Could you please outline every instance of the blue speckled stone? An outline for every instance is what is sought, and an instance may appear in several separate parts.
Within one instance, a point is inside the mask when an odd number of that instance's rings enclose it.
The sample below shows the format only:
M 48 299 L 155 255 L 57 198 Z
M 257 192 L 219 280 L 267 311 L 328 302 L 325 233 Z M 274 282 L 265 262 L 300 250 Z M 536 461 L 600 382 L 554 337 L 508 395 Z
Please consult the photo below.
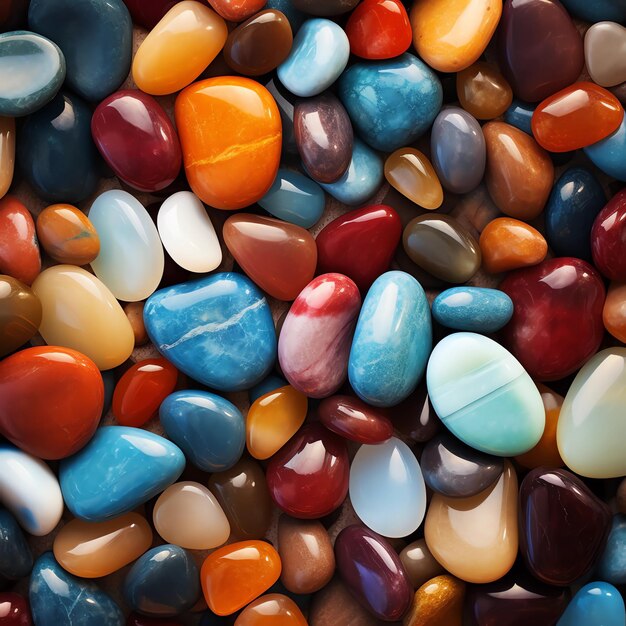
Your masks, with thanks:
M 565 171 L 555 183 L 545 209 L 545 232 L 548 243 L 556 256 L 570 256 L 590 261 L 592 257 L 590 239 L 592 226 L 596 217 L 607 201 L 602 185 L 588 169 L 576 166 Z
M 595 576 L 600 579 L 615 584 L 626 584 L 626 515 L 617 514 L 613 518 L 610 533 L 603 553 L 596 567 Z
M 51 552 L 45 552 L 35 562 L 30 581 L 29 600 L 35 626 L 124 626 L 124 616 L 115 602 L 95 584 L 69 574 L 58 564 Z
M 288 385 L 287 381 L 280 377 L 275 375 L 269 375 L 269 376 L 249 390 L 248 394 L 249 398 L 250 405 L 260 397 L 275 390 Z
M 350 384 L 362 400 L 374 406 L 393 406 L 405 399 L 415 388 L 422 376 L 432 347 L 432 332 L 429 306 L 423 289 L 416 279 L 404 272 L 390 271 L 378 277 L 367 293 L 357 323 L 349 357 L 348 372 Z
M 506 325 L 513 315 L 513 302 L 507 294 L 497 289 L 462 286 L 448 289 L 440 293 L 432 303 L 432 317 L 441 325 L 458 330 L 472 331 L 479 333 L 492 333 Z
M 86 103 L 77 96 L 68 93 L 60 92 L 53 100 L 41 109 L 27 118 L 20 129 L 17 145 L 17 159 L 23 175 L 39 196 L 50 202 L 80 203 L 94 192 L 100 177 L 100 158 L 91 136 L 91 122 L 92 112 Z
M 156 348 L 180 370 L 201 383 L 220 391 L 232 391 L 248 389 L 262 380 L 272 370 L 276 357 L 276 335 L 269 305 L 260 290 L 245 275 L 229 272 L 215 274 L 201 279 L 180 284 L 158 291 L 147 300 L 144 310 L 144 320 L 147 331 Z
M 505 113 L 504 118 L 505 122 L 523 131 L 532 136 L 531 121 L 536 105 L 528 103 L 515 99 Z
M 347 170 L 338 181 L 331 183 L 320 183 L 321 187 L 342 203 L 353 206 L 362 204 L 377 192 L 383 181 L 383 163 L 381 157 L 368 146 L 355 137 L 353 145 L 352 159 Z
M 607 21 L 626 22 L 626 0 L 562 0 L 562 3 L 571 14 L 582 19 L 592 23 L 600 21 Z
M 273 216 L 308 229 L 320 220 L 325 206 L 324 191 L 316 182 L 298 172 L 280 168 L 273 184 L 267 193 L 257 203 Z
M 623 600 L 618 590 L 611 584 L 604 582 L 593 582 L 586 585 L 579 590 L 570 602 L 565 611 L 557 623 L 557 626 L 626 626 L 626 613 Z
M 291 0 L 268 0 L 264 8 L 265 9 L 275 9 L 281 11 L 287 18 L 291 26 L 293 34 L 296 34 L 307 17 L 306 15 L 294 7 Z
M 179 546 L 168 544 L 153 548 L 140 557 L 134 564 L 126 576 L 123 587 L 124 595 L 128 603 L 134 610 L 150 616 L 167 617 L 178 615 L 188 610 L 196 604 L 200 595 L 200 579 L 197 567 L 191 554 Z
M 582 149 L 588 158 L 601 170 L 608 175 L 621 181 L 626 182 L 626 116 L 618 129 L 608 137 Z
M 98 429 L 89 443 L 76 454 L 62 461 L 60 465 L 59 479 L 65 504 L 76 517 L 89 521 L 102 521 L 132 510 L 163 491 L 179 477 L 185 467 L 185 458 L 181 450 L 170 441 L 143 429 L 119 426 L 106 426 Z
M 295 37 L 291 51 L 287 58 L 277 69 L 277 75 L 282 84 L 292 93 L 302 97 L 309 97 L 321 93 L 336 81 L 346 67 L 350 52 L 350 47 L 347 35 L 341 27 L 333 21 L 322 18 L 305 20 Z
M 230 468 L 240 459 L 245 445 L 245 422 L 243 416 L 237 407 L 222 397 L 206 391 L 185 390 L 176 392 L 167 397 L 160 407 L 159 412 L 160 421 L 168 438 L 181 448 L 189 462 L 205 472 L 219 472 Z
M 46 105 L 58 92 L 65 78 L 66 69 L 64 57 L 59 47 L 48 39 L 38 34 L 26 31 L 13 31 L 0 35 L 0 115 L 14 117 L 29 115 Z
M 33 557 L 23 532 L 14 516 L 6 509 L 0 507 L 0 578 L 13 579 L 18 579 L 29 575 L 33 566 Z
M 430 128 L 442 105 L 443 91 L 439 79 L 430 68 L 414 55 L 406 53 L 394 59 L 374 62 L 363 62 L 352 65 L 340 78 L 338 94 L 348 113 L 355 128 L 363 140 L 376 149 L 389 152 L 412 143 Z
M 29 27 L 34 31 L 48 37 L 62 49 L 67 65 L 66 84 L 75 92 L 89 101 L 98 102 L 119 88 L 129 74 L 132 56 L 132 19 L 123 0 L 31 0 L 28 17 Z

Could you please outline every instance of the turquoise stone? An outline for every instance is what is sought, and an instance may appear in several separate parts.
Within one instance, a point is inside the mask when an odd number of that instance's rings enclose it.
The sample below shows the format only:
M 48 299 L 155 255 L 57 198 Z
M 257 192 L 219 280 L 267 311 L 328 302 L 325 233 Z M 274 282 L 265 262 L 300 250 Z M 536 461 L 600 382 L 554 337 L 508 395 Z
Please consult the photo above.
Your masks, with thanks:
M 19 138 L 17 142 L 17 159 L 24 177 L 38 195 L 50 202 L 80 203 L 94 192 L 100 177 L 101 161 L 91 135 L 91 111 L 87 104 L 77 96 L 68 93 L 60 92 L 53 100 L 41 109 L 27 118 L 20 129 Z
M 626 21 L 626 0 L 562 0 L 562 3 L 571 14 L 582 19 L 592 23 L 603 21 L 613 21 L 622 23 Z
M 237 463 L 241 456 L 245 445 L 245 421 L 239 409 L 226 399 L 212 393 L 204 391 L 185 390 L 176 392 L 167 397 L 160 407 L 159 411 L 160 421 L 168 438 L 181 448 L 189 462 L 203 471 L 210 472 L 224 471 Z
M 511 319 L 513 312 L 513 303 L 510 297 L 500 290 L 484 288 L 463 286 L 448 289 L 440 293 L 433 302 L 432 307 L 433 318 L 442 325 L 450 328 L 481 333 L 492 333 L 502 328 Z
M 428 303 L 423 289 L 416 279 L 404 272 L 392 271 L 381 275 L 371 286 L 363 303 L 356 327 L 349 357 L 348 374 L 351 386 L 361 399 L 370 405 L 388 407 L 399 403 L 411 394 L 422 377 L 432 345 L 431 318 Z
M 150 616 L 166 617 L 175 616 L 188 610 L 196 604 L 200 595 L 200 579 L 197 567 L 191 554 L 179 546 L 167 544 L 153 548 L 140 557 L 134 564 L 126 576 L 123 588 L 125 597 L 132 609 Z
M 557 623 L 557 626 L 626 626 L 626 613 L 623 600 L 618 590 L 612 584 L 597 581 L 589 583 L 580 589 L 570 602 L 565 611 Z
M 355 136 L 354 140 L 352 158 L 347 170 L 338 181 L 331 183 L 320 183 L 321 187 L 342 203 L 353 206 L 362 204 L 377 192 L 383 181 L 383 163 L 380 156 Z
M 163 491 L 179 477 L 185 467 L 185 458 L 181 450 L 169 440 L 142 429 L 119 426 L 106 426 L 98 429 L 88 444 L 77 453 L 61 462 L 59 477 L 65 504 L 76 517 L 89 521 L 102 521 L 132 510 Z
M 0 112 L 2 116 L 16 117 L 28 115 L 43 107 L 56 95 L 64 81 L 66 69 L 64 56 L 57 45 L 41 35 L 24 30 L 0 34 Z
M 0 507 L 0 579 L 18 579 L 29 575 L 33 566 L 33 557 L 23 532 L 14 516 L 6 509 Z
M 180 284 L 158 291 L 149 298 L 144 309 L 144 319 L 147 331 L 156 348 L 181 371 L 201 383 L 220 391 L 232 391 L 248 389 L 262 380 L 272 370 L 276 357 L 276 336 L 270 308 L 261 291 L 245 276 L 232 272 L 215 274 L 198 280 Z
M 531 104 L 515 99 L 505 113 L 504 120 L 507 123 L 523 131 L 532 136 L 531 120 L 535 109 L 535 105 Z
M 275 375 L 269 375 L 268 377 L 250 389 L 248 393 L 249 399 L 249 403 L 251 404 L 258 399 L 258 398 L 279 388 L 288 385 L 287 381 L 280 377 Z
M 588 158 L 601 170 L 606 174 L 621 181 L 626 182 L 626 116 L 618 129 L 606 138 L 583 149 Z
M 626 583 L 626 515 L 617 514 L 613 518 L 610 533 L 603 553 L 596 568 L 595 575 L 602 580 L 615 584 L 621 585 Z
M 29 27 L 34 31 L 50 38 L 62 49 L 67 65 L 66 84 L 76 93 L 89 101 L 98 102 L 119 88 L 130 72 L 132 53 L 132 22 L 130 14 L 122 0 L 31 0 L 28 16 Z
M 280 168 L 275 180 L 270 189 L 257 203 L 275 217 L 308 229 L 318 222 L 322 215 L 325 205 L 324 191 L 316 182 L 298 172 Z
M 353 64 L 340 78 L 338 92 L 352 122 L 362 139 L 375 149 L 390 152 L 412 143 L 429 129 L 441 108 L 443 96 L 442 86 L 436 74 L 424 63 L 412 54 L 406 53 L 394 59 Z
M 125 622 L 123 614 L 115 602 L 95 584 L 69 574 L 58 564 L 51 552 L 45 552 L 36 561 L 31 575 L 29 591 L 29 600 L 34 622 L 38 626 L 122 626 Z

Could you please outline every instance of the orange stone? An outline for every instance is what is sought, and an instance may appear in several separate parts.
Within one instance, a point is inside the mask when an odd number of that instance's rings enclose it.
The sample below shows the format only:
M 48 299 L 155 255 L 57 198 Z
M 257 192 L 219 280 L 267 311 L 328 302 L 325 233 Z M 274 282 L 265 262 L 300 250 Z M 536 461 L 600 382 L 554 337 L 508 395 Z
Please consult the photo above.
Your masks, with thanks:
M 462 107 L 477 119 L 484 120 L 494 119 L 504 114 L 512 102 L 513 96 L 512 89 L 504 77 L 496 67 L 486 62 L 477 62 L 458 73 L 456 77 L 456 87 L 459 100 Z
M 626 283 L 622 283 L 612 282 L 609 288 L 605 302 L 603 312 L 603 319 L 606 330 L 617 339 L 623 343 L 626 343 Z
M 213 9 L 226 20 L 236 22 L 242 21 L 253 15 L 262 9 L 266 5 L 266 0 L 207 0 Z
M 307 621 L 295 602 L 288 597 L 282 594 L 268 594 L 259 598 L 247 606 L 237 619 L 234 626 L 307 626 Z
M 145 303 L 144 301 L 139 301 L 135 302 L 131 302 L 124 305 L 123 310 L 127 317 L 132 329 L 136 346 L 140 346 L 146 344 L 149 339 L 144 323 L 143 314 Z
M 403 621 L 403 626 L 463 626 L 463 605 L 466 586 L 464 582 L 452 576 L 442 575 L 431 579 L 421 586 L 416 592 L 411 606 Z

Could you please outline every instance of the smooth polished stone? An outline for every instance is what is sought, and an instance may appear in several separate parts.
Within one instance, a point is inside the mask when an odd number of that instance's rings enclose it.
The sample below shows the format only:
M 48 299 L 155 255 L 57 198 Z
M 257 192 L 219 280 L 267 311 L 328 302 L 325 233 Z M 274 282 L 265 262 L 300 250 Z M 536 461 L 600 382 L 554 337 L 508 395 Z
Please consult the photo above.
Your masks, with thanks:
M 100 427 L 89 443 L 79 452 L 61 463 L 59 476 L 64 499 L 67 506 L 75 516 L 86 521 L 104 521 L 132 510 L 161 492 L 178 478 L 184 469 L 185 459 L 180 449 L 168 440 L 145 430 L 120 426 Z
M 600 579 L 615 584 L 624 584 L 626 581 L 626 563 L 623 552 L 623 547 L 625 539 L 626 527 L 626 516 L 622 515 L 614 515 L 606 545 L 602 553 L 595 569 L 594 575 Z
M 599 348 L 604 332 L 602 313 L 605 296 L 605 290 L 601 277 L 593 267 L 584 261 L 569 257 L 545 260 L 541 264 L 510 274 L 499 287 L 512 298 L 514 305 L 514 314 L 503 333 L 503 343 L 520 361 L 532 378 L 541 381 L 558 380 L 578 370 Z
M 276 78 L 272 78 L 265 86 L 272 96 L 278 108 L 282 125 L 282 149 L 284 154 L 298 155 L 297 145 L 296 147 L 293 123 L 295 96 L 288 91 Z M 292 0 L 282 0 L 288 2 Z
M 16 139 L 15 126 L 15 121 L 13 118 L 0 116 L 0 198 L 2 198 L 8 191 L 12 183 L 14 171 L 15 159 L 15 143 Z
M 149 3 L 144 0 L 124 0 L 134 23 L 144 27 L 148 31 L 152 30 L 172 6 L 181 0 L 151 0 Z
M 358 0 L 291 0 L 293 5 L 302 12 L 312 15 L 331 16 L 341 15 L 350 11 L 358 4 Z
M 327 19 L 317 18 L 305 21 L 294 38 L 290 53 L 286 60 L 278 66 L 277 73 L 279 81 L 292 93 L 301 97 L 310 97 L 321 93 L 336 81 L 345 69 L 349 58 L 350 46 L 347 35 L 339 25 Z
M 202 201 L 213 207 L 230 210 L 246 207 L 262 198 L 270 189 L 278 169 L 282 142 L 281 119 L 276 102 L 268 90 L 258 83 L 247 78 L 227 76 L 208 79 L 194 83 L 177 96 L 175 106 L 175 116 L 182 147 L 186 175 L 192 190 Z M 210 119 L 212 124 L 206 124 L 205 119 Z
M 60 459 L 76 453 L 92 438 L 100 420 L 104 399 L 104 389 L 101 375 L 94 362 L 75 350 L 49 346 L 42 346 L 22 350 L 0 361 L 0 434 L 27 453 L 43 459 Z
M 334 577 L 331 582 L 313 596 L 308 616 L 309 626 L 325 626 L 329 624 L 348 624 L 352 626 L 377 626 L 381 623 L 359 603 L 339 577 Z
M 612 585 L 605 582 L 592 582 L 581 588 L 576 594 L 557 623 L 557 626 L 578 626 L 582 624 L 600 624 L 604 626 L 624 626 L 626 622 L 626 613 L 621 593 Z
M 201 383 L 221 391 L 235 391 L 252 387 L 265 377 L 273 366 L 276 354 L 276 336 L 269 306 L 264 296 L 246 276 L 232 272 L 214 274 L 198 280 L 162 289 L 149 298 L 144 309 L 144 319 L 149 336 L 159 351 L 181 371 Z
M 626 233 L 626 193 L 622 190 L 612 197 L 596 217 L 591 232 L 591 247 L 594 265 L 606 277 L 614 281 L 626 281 L 626 262 L 624 258 Z
M 144 302 L 142 301 L 136 302 L 126 303 L 123 308 L 124 311 L 132 328 L 136 347 L 144 345 L 149 341 L 143 318 Z
M 361 399 L 371 405 L 384 407 L 396 405 L 410 395 L 422 377 L 432 345 L 432 328 L 429 308 L 423 287 L 411 276 L 403 272 L 393 271 L 381 275 L 370 288 L 364 301 L 354 334 L 348 365 L 348 375 L 351 386 Z
M 247 606 L 237 618 L 235 622 L 235 626 L 307 626 L 308 623 L 298 606 L 291 598 L 282 594 L 267 594 L 255 600 Z
M 416 591 L 410 608 L 403 621 L 403 626 L 461 626 L 463 622 L 463 610 L 465 591 L 465 584 L 452 576 L 442 575 L 429 580 Z
M 97 278 L 83 269 L 69 265 L 57 265 L 44 270 L 33 284 L 33 291 L 42 303 L 43 316 L 39 331 L 48 344 L 68 347 L 82 353 L 95 362 L 99 369 L 104 370 L 116 367 L 125 361 L 131 355 L 134 345 L 134 335 L 129 322 L 120 305 L 106 286 Z
M 602 552 L 610 530 L 611 514 L 608 506 L 595 496 L 581 480 L 567 470 L 538 468 L 527 474 L 520 488 L 520 551 L 529 570 L 534 577 L 548 584 L 567 586 L 591 571 Z
M 0 115 L 12 117 L 26 116 L 40 109 L 54 97 L 63 83 L 66 73 L 65 57 L 58 46 L 52 41 L 36 33 L 19 30 L 0 34 L 0 82 L 4 85 L 0 97 Z
M 330 581 L 335 571 L 335 560 L 332 543 L 326 530 L 320 521 L 312 520 L 297 520 L 282 514 L 279 519 L 278 526 L 278 550 L 282 563 L 281 581 L 289 591 L 299 594 L 313 593 L 320 590 Z
M 335 554 L 339 574 L 359 603 L 378 618 L 387 621 L 397 621 L 403 616 L 409 607 L 412 596 L 412 587 L 400 559 L 386 539 L 362 525 L 352 525 L 343 529 L 337 537 L 335 544 Z
M 239 22 L 246 19 L 255 14 L 266 4 L 263 0 L 208 0 L 209 3 L 217 13 L 227 20 L 234 22 Z
M 513 126 L 525 132 L 530 135 L 532 135 L 532 129 L 531 124 L 532 116 L 536 107 L 535 105 L 524 102 L 520 100 L 514 99 L 504 115 L 504 121 L 508 124 Z
M 592 162 L 595 165 L 606 174 L 623 182 L 626 182 L 626 161 L 623 156 L 626 155 L 626 116 L 617 130 L 606 138 L 596 143 L 584 148 L 584 153 Z
M 543 148 L 552 152 L 566 152 L 589 146 L 606 138 L 618 129 L 624 117 L 624 110 L 616 97 L 605 89 L 590 82 L 577 82 L 542 101 L 534 111 L 531 124 L 534 137 Z
M 265 9 L 275 9 L 280 11 L 288 18 L 293 33 L 296 33 L 299 29 L 307 16 L 298 9 L 295 6 L 290 0 L 268 0 L 265 5 Z
M 31 214 L 21 201 L 12 196 L 6 196 L 0 200 L 0 271 L 30 286 L 41 271 L 41 258 L 35 230 L 35 223 Z
M 148 94 L 157 95 L 165 95 L 179 91 L 197 79 L 219 53 L 225 44 L 228 33 L 226 24 L 220 16 L 203 3 L 187 0 L 177 3 L 168 11 L 142 42 L 134 57 L 132 67 L 132 76 L 137 87 Z
M 626 80 L 626 66 L 621 62 L 621 58 L 626 50 L 626 30 L 622 25 L 607 21 L 592 24 L 585 34 L 584 45 L 586 67 L 593 81 L 604 88 L 618 85 Z
M 7 443 L 0 443 L 0 495 L 0 503 L 11 511 L 26 532 L 37 537 L 45 536 L 55 528 L 60 520 L 63 512 L 63 499 L 57 478 L 43 461 L 30 455 Z M 17 474 L 21 477 L 20 481 L 13 480 Z
M 486 163 L 486 149 L 484 137 L 480 125 L 474 117 L 459 107 L 445 107 L 438 115 L 433 124 L 431 134 L 431 148 L 432 162 L 441 184 L 445 189 L 454 193 L 467 193 L 479 185 L 483 177 Z
M 427 380 L 429 397 L 437 414 L 452 434 L 471 447 L 486 453 L 501 456 L 513 456 L 528 451 L 537 444 L 543 432 L 545 424 L 545 413 L 540 394 L 528 374 L 514 356 L 498 343 L 484 336 L 473 333 L 462 332 L 448 335 L 435 346 L 428 363 Z M 498 421 L 491 419 L 495 413 L 499 416 Z
M 376 445 L 362 445 L 357 452 L 351 464 L 349 490 L 351 503 L 358 517 L 372 530 L 386 537 L 398 538 L 407 536 L 415 532 L 423 521 L 426 509 L 426 491 L 421 468 L 412 450 L 398 438 L 392 437 L 387 442 Z
M 442 105 L 442 88 L 438 77 L 426 64 L 412 54 L 406 53 L 395 59 L 354 64 L 342 74 L 338 84 L 338 93 L 357 131 L 363 140 L 375 149 L 390 152 L 414 142 L 431 126 Z
M 3 626 L 32 626 L 30 608 L 25 598 L 16 593 L 8 592 L 0 593 L 0 616 Z
M 281 571 L 281 562 L 279 554 L 268 542 L 251 540 L 227 545 L 211 553 L 203 563 L 200 576 L 205 599 L 212 612 L 220 616 L 231 615 L 251 602 L 272 586 L 279 578 Z
M 243 457 L 232 467 L 224 471 L 213 473 L 208 482 L 208 486 L 219 502 L 229 521 L 231 529 L 232 536 L 241 539 L 259 539 L 263 538 L 270 525 L 272 513 L 272 504 L 267 487 L 264 471 L 256 461 L 247 457 Z
M 405 437 L 410 441 L 424 443 L 430 440 L 441 428 L 441 423 L 432 406 L 427 393 L 425 379 L 408 398 L 387 412 L 393 420 L 394 427 Z
M 479 120 L 488 120 L 502 116 L 511 104 L 513 97 L 511 88 L 496 66 L 480 61 L 457 73 L 456 82 L 457 94 L 461 105 L 466 111 Z
M 251 405 L 258 399 L 268 393 L 276 390 L 287 385 L 287 381 L 283 378 L 274 374 L 270 374 L 262 381 L 248 390 L 248 394 L 249 404 Z
M 65 524 L 54 539 L 53 549 L 56 560 L 66 571 L 83 578 L 99 578 L 117 571 L 141 556 L 152 544 L 153 536 L 152 531 L 146 519 L 137 513 L 128 513 L 104 522 L 88 522 L 78 519 L 74 519 Z
M 437 174 L 428 158 L 421 152 L 413 148 L 399 148 L 388 157 L 385 162 L 385 176 L 390 185 L 417 205 L 430 210 L 439 208 L 443 201 L 443 190 Z
M 319 424 L 314 423 L 303 426 L 295 436 L 272 457 L 267 468 L 266 475 L 269 492 L 272 499 L 279 508 L 293 517 L 304 519 L 314 519 L 323 517 L 331 513 L 341 505 L 347 495 L 349 479 L 349 464 L 346 444 L 342 439 Z
M 25 537 L 15 517 L 6 509 L 0 507 L 0 576 L 8 580 L 18 579 L 29 576 L 33 566 L 33 555 Z M 0 618 L 3 618 L 2 611 L 0 607 Z M 329 541 L 328 543 L 332 554 L 332 548 Z M 0 624 L 4 623 L 0 619 Z
M 554 167 L 548 154 L 534 139 L 524 132 L 503 122 L 493 121 L 486 124 L 483 128 L 487 151 L 486 182 L 490 196 L 498 208 L 508 216 L 523 220 L 532 220 L 540 214 L 546 203 L 552 188 L 554 177 Z
M 611 335 L 623 343 L 626 343 L 626 284 L 614 282 L 610 285 L 604 305 L 603 310 L 603 320 L 605 328 Z M 0 290 L 1 288 L 1 278 L 0 280 Z
M 475 287 L 455 287 L 441 292 L 432 303 L 432 313 L 434 320 L 446 327 L 461 330 L 483 333 L 491 333 L 501 329 L 510 319 L 513 314 L 513 303 L 509 297 L 500 290 Z
M 34 622 L 38 626 L 124 626 L 124 617 L 122 611 L 109 595 L 102 591 L 93 583 L 84 581 L 69 574 L 58 564 L 51 552 L 44 552 L 35 563 L 29 586 L 29 600 Z
M 31 0 L 28 17 L 29 27 L 34 31 L 48 37 L 57 44 L 63 52 L 67 64 L 66 83 L 70 89 L 88 101 L 99 102 L 118 88 L 126 78 L 130 70 L 132 50 L 132 23 L 130 14 L 122 0 L 86 0 L 77 7 L 73 0 Z M 73 19 L 66 19 L 70 13 Z
M 420 267 L 439 279 L 453 283 L 465 283 L 480 269 L 481 259 L 480 249 L 476 240 L 456 219 L 442 214 L 430 215 L 426 214 L 415 218 L 408 223 L 403 232 L 403 247 L 410 259 Z
M 192 555 L 184 549 L 176 545 L 165 544 L 151 549 L 138 559 L 126 575 L 123 586 L 124 595 L 128 603 L 133 609 L 150 616 L 167 617 L 178 615 L 192 608 L 200 597 L 200 584 L 197 566 Z
M 419 539 L 407 545 L 399 554 L 403 566 L 414 589 L 418 589 L 425 583 L 435 577 L 445 573 L 444 569 L 436 560 L 430 552 L 424 539 Z

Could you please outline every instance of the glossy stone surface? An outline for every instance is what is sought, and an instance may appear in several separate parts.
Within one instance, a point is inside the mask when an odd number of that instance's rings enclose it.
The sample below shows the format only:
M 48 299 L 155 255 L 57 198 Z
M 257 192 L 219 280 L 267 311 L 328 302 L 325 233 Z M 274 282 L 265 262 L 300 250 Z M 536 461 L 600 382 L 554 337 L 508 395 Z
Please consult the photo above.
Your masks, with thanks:
M 0 616 L 3 626 L 32 626 L 30 610 L 26 599 L 16 593 L 8 592 L 0 593 Z
M 428 363 L 427 380 L 429 397 L 437 414 L 449 430 L 464 443 L 478 450 L 499 456 L 513 456 L 527 451 L 536 445 L 544 431 L 545 417 L 543 404 L 538 390 L 520 363 L 504 347 L 487 337 L 472 333 L 463 332 L 448 335 L 435 346 Z
M 291 0 L 294 6 L 301 11 L 312 15 L 333 16 L 343 14 L 353 9 L 358 4 L 358 0 Z
M 279 81 L 278 78 L 273 78 L 265 84 L 266 89 L 270 92 L 278 108 L 282 124 L 282 149 L 285 154 L 297 155 L 298 151 L 295 141 L 293 122 L 295 98 Z M 292 0 L 281 0 L 284 2 L 289 2 Z M 291 4 L 288 5 L 293 8 Z
M 153 0 L 147 3 L 143 0 L 124 0 L 134 23 L 142 26 L 149 31 L 153 29 L 170 8 L 180 0 Z
M 589 159 L 600 169 L 609 176 L 616 178 L 621 181 L 626 181 L 626 165 L 623 157 L 626 152 L 626 117 L 622 122 L 617 130 L 606 138 L 594 144 L 584 148 L 584 152 Z
M 536 107 L 534 104 L 530 104 L 517 99 L 514 99 L 504 115 L 504 121 L 508 124 L 513 126 L 525 132 L 530 135 L 532 134 L 531 122 L 534 111 Z
M 411 449 L 398 438 L 393 437 L 386 442 L 376 445 L 362 445 L 357 452 L 351 464 L 349 490 L 351 503 L 358 517 L 372 530 L 386 537 L 405 537 L 415 532 L 423 520 L 426 509 L 426 491 L 420 465 Z
M 626 284 L 622 283 L 612 283 L 609 288 L 603 309 L 603 320 L 605 328 L 611 335 L 623 343 L 626 343 Z
M 64 499 L 67 506 L 76 517 L 88 521 L 104 521 L 131 510 L 158 494 L 175 481 L 182 472 L 185 464 L 185 457 L 179 448 L 166 439 L 145 430 L 120 426 L 101 427 L 88 444 L 78 453 L 62 462 L 59 476 Z
M 608 626 L 623 626 L 626 622 L 626 613 L 622 596 L 614 586 L 605 582 L 592 582 L 581 588 L 576 594 L 557 623 L 557 626 L 577 626 L 581 624 L 600 624 Z
M 626 564 L 623 553 L 622 547 L 624 543 L 624 534 L 626 531 L 626 516 L 622 515 L 614 515 L 606 545 L 595 570 L 595 575 L 602 580 L 615 584 L 623 584 L 626 580 Z
M 6 509 L 0 507 L 0 575 L 4 579 L 19 579 L 29 575 L 33 566 L 33 557 L 25 536 L 18 524 L 16 518 Z M 0 619 L 2 616 L 2 611 L 0 608 Z M 332 549 L 329 542 L 329 546 L 332 554 Z
M 298 606 L 291 598 L 282 594 L 268 594 L 259 598 L 248 605 L 237 618 L 235 622 L 235 626 L 307 626 L 308 623 Z
M 41 270 L 41 258 L 35 230 L 35 224 L 29 210 L 16 198 L 12 196 L 6 196 L 0 200 L 0 271 L 30 286 Z
M 446 572 L 443 568 L 435 559 L 428 548 L 424 539 L 418 539 L 405 547 L 399 554 L 402 564 L 414 589 L 417 589 L 433 578 Z
M 217 13 L 227 20 L 237 22 L 244 20 L 256 13 L 264 6 L 263 0 L 208 0 L 209 3 Z
M 364 141 L 377 150 L 390 152 L 414 142 L 430 127 L 442 106 L 442 86 L 436 74 L 424 63 L 413 55 L 406 53 L 396 59 L 354 64 L 342 74 L 338 86 L 338 93 L 357 131 Z
M 342 439 L 319 424 L 310 424 L 302 427 L 296 435 L 272 457 L 267 468 L 266 477 L 270 495 L 277 506 L 292 517 L 303 519 L 315 519 L 327 515 L 339 507 L 347 495 L 349 478 L 349 464 L 346 444 Z
M 595 218 L 591 232 L 591 246 L 594 265 L 598 268 L 603 275 L 612 280 L 621 281 L 626 280 L 626 261 L 623 257 L 626 249 L 626 192 L 620 191 L 611 199 Z
M 248 394 L 249 404 L 251 405 L 262 396 L 270 392 L 275 391 L 287 385 L 287 381 L 283 378 L 274 374 L 269 374 L 266 378 L 259 383 L 248 390 Z
M 273 366 L 276 354 L 276 337 L 270 309 L 265 298 L 250 280 L 244 276 L 233 272 L 214 274 L 196 281 L 179 284 L 159 291 L 149 298 L 144 309 L 144 318 L 149 335 L 158 350 L 181 371 L 203 384 L 221 391 L 231 391 L 249 388 L 264 378 Z
M 13 179 L 15 159 L 15 121 L 13 118 L 0 116 L 0 199 L 6 194 L 10 187 Z
M 445 575 L 436 577 L 422 585 L 415 593 L 409 612 L 405 615 L 403 623 L 407 626 L 461 626 L 463 622 L 463 602 L 465 594 L 465 583 L 453 577 Z
M 38 34 L 26 31 L 14 31 L 0 34 L 0 81 L 4 85 L 0 101 L 0 115 L 12 117 L 26 116 L 40 109 L 54 97 L 64 82 L 66 70 L 65 59 L 59 47 L 52 41 Z
M 584 46 L 586 67 L 593 81 L 604 88 L 618 85 L 626 80 L 626 71 L 620 60 L 625 44 L 625 36 L 624 27 L 613 22 L 601 22 L 592 25 L 585 34 Z
M 457 73 L 456 78 L 457 96 L 462 107 L 478 120 L 493 119 L 502 115 L 511 104 L 513 96 L 511 88 L 496 66 L 480 61 Z
M 127 513 L 111 520 L 100 522 L 88 522 L 78 519 L 74 519 L 65 524 L 55 538 L 53 546 L 55 559 L 66 571 L 83 578 L 99 578 L 113 573 L 141 556 L 152 545 L 153 533 L 146 519 L 137 513 Z

